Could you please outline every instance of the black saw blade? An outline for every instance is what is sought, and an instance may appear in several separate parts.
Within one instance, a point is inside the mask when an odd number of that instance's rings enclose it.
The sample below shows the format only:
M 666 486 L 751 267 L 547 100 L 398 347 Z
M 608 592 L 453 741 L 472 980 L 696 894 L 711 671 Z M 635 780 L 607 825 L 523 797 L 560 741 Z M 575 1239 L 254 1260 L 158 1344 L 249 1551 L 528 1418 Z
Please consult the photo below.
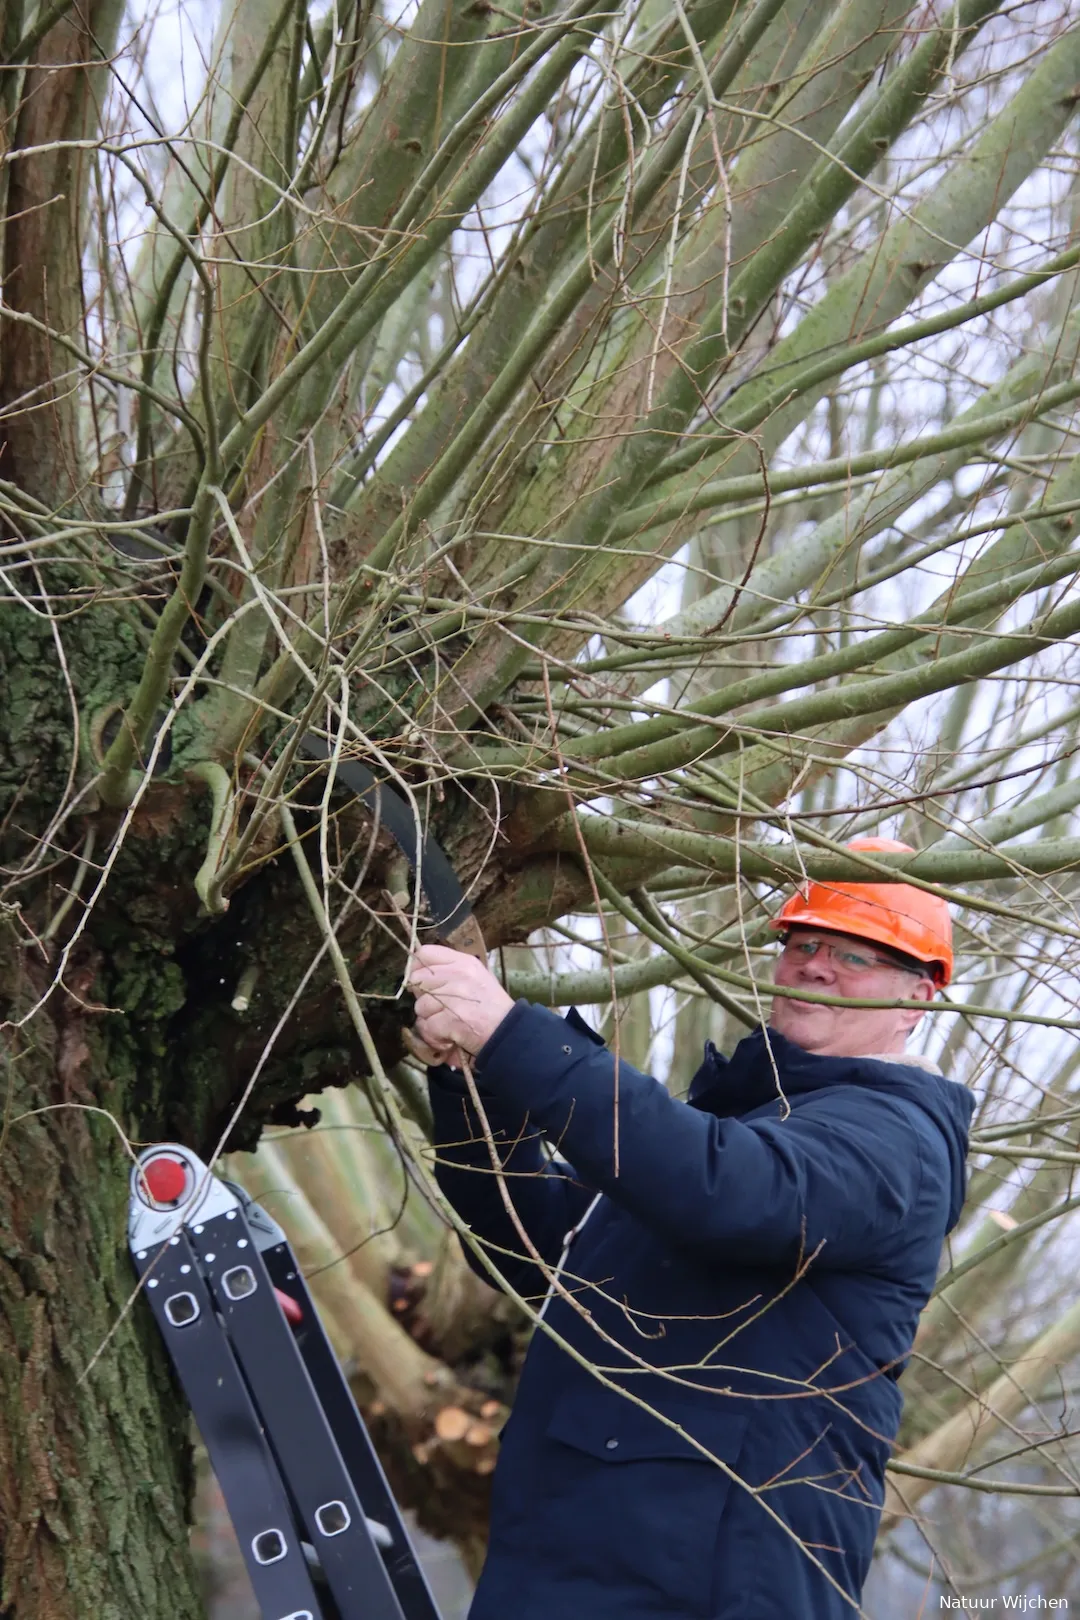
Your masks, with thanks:
M 397 790 L 376 779 L 368 767 L 355 758 L 344 755 L 336 762 L 335 778 L 373 811 L 379 824 L 385 827 L 410 864 L 426 901 L 433 931 L 444 943 L 487 961 L 482 935 L 454 867 L 440 845 L 422 827 L 408 802 Z M 310 731 L 300 739 L 299 755 L 328 765 L 333 751 L 325 740 Z

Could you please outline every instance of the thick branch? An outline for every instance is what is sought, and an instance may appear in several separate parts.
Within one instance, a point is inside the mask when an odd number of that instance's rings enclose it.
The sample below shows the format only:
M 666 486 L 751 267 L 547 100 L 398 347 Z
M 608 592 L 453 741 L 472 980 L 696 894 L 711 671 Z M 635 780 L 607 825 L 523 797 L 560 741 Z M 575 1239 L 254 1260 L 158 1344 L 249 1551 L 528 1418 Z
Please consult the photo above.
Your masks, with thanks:
M 45 327 L 74 339 L 80 335 L 83 307 L 81 268 L 87 185 L 91 169 L 86 150 L 63 144 L 88 140 L 96 131 L 103 92 L 104 59 L 111 52 L 123 9 L 122 0 L 95 0 L 83 11 L 60 19 L 39 44 L 36 63 L 27 70 L 12 152 L 3 247 L 4 299 L 11 307 L 33 315 Z M 39 330 L 0 322 L 0 472 L 53 509 L 80 489 L 83 475 L 76 379 L 67 354 Z M 49 149 L 20 159 L 18 150 L 49 144 Z
M 932 849 L 920 854 L 876 854 L 872 864 L 858 855 L 793 849 L 783 845 L 767 845 L 596 815 L 580 815 L 576 820 L 591 854 L 639 858 L 643 863 L 673 856 L 723 876 L 779 882 L 804 880 L 869 881 L 887 871 L 889 879 L 912 879 L 935 886 L 1046 876 L 1080 869 L 1080 839 L 1053 839 L 994 850 Z M 548 829 L 542 842 L 545 849 L 577 854 L 579 846 L 571 818 L 565 817 Z

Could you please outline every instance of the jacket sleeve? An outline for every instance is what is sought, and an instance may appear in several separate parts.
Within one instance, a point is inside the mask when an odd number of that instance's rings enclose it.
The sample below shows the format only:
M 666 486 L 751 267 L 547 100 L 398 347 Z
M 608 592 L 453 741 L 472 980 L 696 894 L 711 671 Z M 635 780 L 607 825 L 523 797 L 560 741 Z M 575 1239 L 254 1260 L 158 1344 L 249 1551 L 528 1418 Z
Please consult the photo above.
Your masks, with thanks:
M 508 1283 L 527 1299 L 540 1299 L 547 1293 L 549 1279 L 534 1260 L 506 1206 L 481 1124 L 459 1072 L 444 1066 L 427 1071 L 435 1129 L 436 1179 L 446 1197 L 484 1246 Z M 542 1132 L 528 1117 L 527 1111 L 487 1091 L 478 1080 L 478 1089 L 504 1174 L 502 1183 L 524 1232 L 548 1268 L 555 1268 L 568 1233 L 584 1213 L 595 1192 L 578 1181 L 566 1165 L 551 1161 Z M 585 1046 L 599 1040 L 575 1013 L 567 1023 L 550 1014 L 558 1030 L 573 1029 Z M 463 1245 L 468 1264 L 483 1280 L 494 1286 L 494 1280 L 468 1244 Z
M 913 1120 L 914 1108 L 886 1094 L 857 1087 L 836 1087 L 822 1092 L 783 1120 L 718 1118 L 674 1100 L 658 1082 L 615 1058 L 545 1009 L 519 1001 L 477 1057 L 477 1077 L 517 1118 L 527 1115 L 588 1183 L 670 1241 L 732 1262 L 792 1265 L 815 1255 L 815 1267 L 883 1269 L 904 1250 L 929 1212 L 920 1194 L 928 1148 Z

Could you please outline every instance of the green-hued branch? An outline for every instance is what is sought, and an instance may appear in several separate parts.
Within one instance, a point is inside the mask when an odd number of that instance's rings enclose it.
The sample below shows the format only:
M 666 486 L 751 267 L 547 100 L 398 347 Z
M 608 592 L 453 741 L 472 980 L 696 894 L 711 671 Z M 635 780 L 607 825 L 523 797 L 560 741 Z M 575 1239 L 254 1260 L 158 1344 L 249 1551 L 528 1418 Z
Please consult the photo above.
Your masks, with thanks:
M 41 5 L 33 24 L 4 56 L 4 67 L 9 70 L 28 61 L 38 45 L 71 8 L 74 0 L 53 0 L 52 5 Z
M 816 487 L 844 482 L 867 473 L 882 472 L 961 449 L 970 449 L 988 439 L 997 437 L 1080 397 L 1080 382 L 1071 379 L 1015 406 L 899 445 L 769 473 L 758 473 L 710 482 L 662 500 L 630 509 L 611 526 L 610 538 L 616 541 L 688 515 L 759 497 L 765 485 L 775 495 L 794 490 L 812 491 Z
M 347 585 L 337 605 L 338 621 L 347 623 L 379 573 L 392 563 L 401 540 L 432 514 L 509 407 L 532 369 L 594 279 L 598 268 L 612 252 L 618 226 L 618 214 L 595 232 L 573 267 L 516 346 L 466 422 L 414 492 L 406 510 L 393 520 Z M 786 0 L 758 0 L 752 12 L 725 47 L 713 72 L 713 85 L 725 88 Z M 687 111 L 636 180 L 633 196 L 636 211 L 646 208 L 677 165 L 695 123 Z M 382 286 L 373 302 L 362 275 L 335 315 L 335 330 L 322 346 L 329 347 L 348 326 L 350 342 L 356 342 L 359 328 L 353 321 L 353 312 L 367 331 L 389 306 Z M 540 104 L 534 79 L 521 103 L 499 121 L 498 132 L 503 145 L 511 151 L 517 123 L 526 129 L 533 115 L 527 109 Z M 306 371 L 306 348 L 283 372 L 258 410 L 269 414 Z M 396 297 L 429 258 L 435 231 L 442 232 L 442 222 L 435 221 L 404 271 L 399 264 L 392 273 Z M 296 678 L 288 655 L 282 655 L 262 683 L 280 701 Z M 557 84 L 587 46 L 572 40 L 557 48 L 557 61 L 543 69 Z M 475 164 L 449 203 L 444 199 L 445 218 L 464 211 L 475 200 L 477 175 Z M 234 454 L 241 446 L 240 423 L 224 444 L 225 454 Z M 504 160 L 492 146 L 486 160 L 492 176 Z M 526 557 L 514 569 L 515 580 L 526 577 L 534 561 Z M 577 9 L 586 12 L 601 0 L 582 1 Z M 311 406 L 322 409 L 322 398 L 312 395 Z M 251 425 L 259 426 L 257 418 L 249 413 Z
M 723 426 L 694 433 L 691 444 L 673 454 L 654 472 L 653 506 L 641 506 L 614 525 L 608 540 L 622 539 L 643 557 L 622 564 L 617 592 L 630 591 L 646 577 L 649 551 L 658 547 L 670 553 L 696 528 L 697 513 L 710 507 L 719 484 L 736 488 L 740 477 L 759 490 L 765 487 L 764 466 L 821 397 L 822 385 L 799 386 L 804 366 L 868 325 L 886 327 L 965 244 L 992 222 L 1001 206 L 1057 138 L 1073 114 L 1072 87 L 1080 68 L 1080 44 L 1075 33 L 1066 33 L 971 147 L 950 165 L 937 185 L 900 216 L 779 342 L 769 359 L 769 376 L 763 380 L 755 369 L 717 412 Z M 697 464 L 703 449 L 712 453 L 713 468 L 708 484 L 702 470 L 691 477 L 666 477 L 666 469 Z M 586 593 L 599 582 L 600 559 L 586 566 L 574 588 Z M 797 389 L 792 400 L 782 398 L 785 378 Z M 614 584 L 609 567 L 606 589 Z
M 995 1152 L 994 1144 L 1011 1131 L 1013 1151 L 1034 1153 L 1023 1182 L 1009 1201 L 1008 1214 L 1012 1224 L 1005 1232 L 993 1206 L 1001 1190 L 1000 1167 L 993 1159 L 970 1178 L 967 1205 L 970 1218 L 963 1234 L 964 1260 L 939 1279 L 933 1296 L 923 1312 L 914 1349 L 919 1363 L 911 1371 L 916 1386 L 924 1379 L 926 1361 L 937 1362 L 965 1333 L 965 1324 L 977 1321 L 987 1301 L 1000 1297 L 1016 1274 L 1029 1249 L 1031 1240 L 1048 1221 L 1059 1217 L 1080 1200 L 1067 1198 L 1073 1168 L 1067 1163 L 1038 1163 L 1038 1143 L 1060 1141 L 1062 1126 L 1075 1126 L 1075 1110 L 1063 1109 L 1061 1103 L 1069 1097 L 1069 1084 L 1080 1061 L 1080 1049 L 1073 1045 L 1073 1054 L 1049 1081 L 1050 1089 L 1041 1092 L 1035 1110 L 1025 1121 L 975 1134 L 970 1152 L 977 1157 Z M 1022 1123 L 1028 1144 L 1017 1144 L 1015 1135 Z M 985 1198 L 991 1204 L 980 1220 L 974 1218 Z M 942 1068 L 949 1067 L 948 1051 L 942 1053 Z
M 748 334 L 768 300 L 922 104 L 944 66 L 997 7 L 999 0 L 964 0 L 944 29 L 931 31 L 888 79 L 852 132 L 843 131 L 836 151 L 820 158 L 783 225 L 723 291 L 721 298 L 700 318 L 700 336 L 686 346 L 657 404 L 619 441 L 595 490 L 576 502 L 571 519 L 560 526 L 553 546 L 543 552 L 529 581 L 532 599 L 556 590 L 561 598 L 599 587 L 578 554 L 603 544 L 614 524 L 670 451 L 673 437 L 685 431 L 726 359 Z M 455 709 L 466 708 L 466 693 L 479 711 L 499 697 L 530 657 L 528 648 L 501 640 L 481 645 L 464 663 L 458 679 L 464 691 Z
M 596 658 L 575 660 L 574 674 L 597 675 L 624 669 L 643 672 L 634 686 L 639 689 L 653 683 L 661 666 L 670 666 L 710 651 L 721 657 L 725 648 L 746 644 L 747 632 L 741 628 L 710 634 L 709 617 L 720 619 L 738 595 L 738 587 L 726 584 L 648 633 L 639 635 L 630 649 Z M 966 542 L 1059 517 L 1070 517 L 1080 511 L 1080 498 L 1028 508 L 942 535 L 913 550 L 901 549 L 878 567 L 859 574 L 858 587 L 860 595 Z M 847 581 L 830 591 L 818 591 L 807 601 L 797 601 L 777 609 L 769 598 L 776 594 L 762 591 L 762 616 L 753 620 L 754 639 L 792 628 L 809 615 L 852 604 L 852 585 Z M 541 664 L 525 668 L 524 679 L 541 680 Z M 791 551 L 810 552 L 815 561 L 812 543 L 809 539 Z M 752 602 L 757 596 L 757 586 L 744 590 L 743 601 Z M 462 624 L 475 609 L 463 607 L 460 611 Z M 765 569 L 778 559 L 766 559 Z
M 343 507 L 353 502 L 348 529 L 350 540 L 366 553 L 382 529 L 400 514 L 401 491 L 413 488 L 445 449 L 466 407 L 473 409 L 514 348 L 517 337 L 548 290 L 560 265 L 594 224 L 590 202 L 598 189 L 622 174 L 627 158 L 628 125 L 620 105 L 604 105 L 596 127 L 555 179 L 541 217 L 524 228 L 520 249 L 508 249 L 496 281 L 488 285 L 493 295 L 481 329 L 451 366 L 439 369 L 425 387 L 426 404 L 365 486 L 356 481 L 374 463 L 370 446 L 354 467 L 346 467 L 331 499 Z M 678 36 L 678 25 L 664 18 L 651 35 L 634 46 L 636 63 L 625 79 L 627 96 L 644 117 L 655 117 L 678 86 L 689 53 Z M 693 9 L 690 21 L 703 40 L 712 37 L 726 21 L 733 8 L 731 0 L 707 0 Z
M 1066 815 L 1080 805 L 1080 777 L 1060 784 L 1049 791 L 1025 799 L 1014 808 L 989 817 L 964 833 L 951 835 L 940 841 L 939 847 L 959 848 L 971 843 L 986 847 L 1006 843 L 1037 827 L 1046 826 L 1059 817 Z
M 610 769 L 611 761 L 618 759 L 618 774 L 625 780 L 646 780 L 704 758 L 736 749 L 745 741 L 787 737 L 818 727 L 881 714 L 942 691 L 974 681 L 1029 658 L 1058 642 L 1063 642 L 1080 632 L 1080 602 L 1072 602 L 1015 632 L 975 637 L 973 645 L 959 652 L 891 674 L 846 683 L 789 702 L 751 710 L 733 719 L 726 730 L 715 725 L 692 725 L 660 741 L 601 754 L 597 764 Z M 563 749 L 568 761 L 573 760 L 574 738 Z M 624 741 L 630 741 L 628 733 L 636 728 L 624 728 Z M 533 768 L 540 763 L 534 753 Z M 642 722 L 643 727 L 661 722 Z
M 1043 840 L 999 850 L 943 849 L 939 845 L 919 855 L 886 854 L 874 856 L 872 865 L 860 855 L 792 850 L 790 846 L 761 844 L 607 816 L 580 814 L 576 819 L 589 852 L 598 856 L 622 856 L 647 861 L 671 857 L 723 876 L 782 883 L 802 880 L 869 881 L 868 872 L 887 880 L 915 879 L 934 887 L 1052 875 L 1080 869 L 1080 839 Z M 547 829 L 540 846 L 545 850 L 575 855 L 580 849 L 572 827 L 566 818 Z M 948 896 L 961 902 L 964 896 Z
M 663 942 L 660 953 L 637 963 L 559 974 L 521 972 L 508 975 L 507 988 L 512 994 L 548 1006 L 608 1003 L 613 989 L 617 996 L 687 980 L 712 982 L 712 999 L 722 983 L 754 999 L 759 1005 L 776 997 L 795 999 L 817 1005 L 855 1009 L 910 1008 L 928 1013 L 943 1012 L 963 1017 L 1073 1032 L 1080 1030 L 1080 1020 L 1037 1013 L 1021 1008 L 1000 1008 L 983 1001 L 965 1003 L 951 997 L 936 1001 L 896 998 L 846 997 L 775 985 L 768 976 L 760 980 L 722 966 L 721 962 L 742 953 L 738 947 L 700 949 L 694 953 L 686 953 L 693 971 L 671 954 L 669 943 Z M 758 1026 L 732 996 L 733 1006 L 739 1007 L 738 1022 Z M 631 967 L 642 970 L 636 974 L 630 972 Z
M 210 789 L 212 803 L 211 824 L 205 858 L 195 878 L 195 890 L 205 911 L 210 914 L 223 912 L 229 904 L 216 887 L 216 879 L 223 852 L 235 820 L 236 802 L 231 775 L 217 761 L 205 760 L 191 765 L 189 774 L 204 783 Z
M 789 602 L 831 573 L 845 555 L 856 555 L 859 548 L 894 523 L 939 481 L 953 478 L 967 460 L 965 448 L 928 463 L 878 478 L 870 491 L 843 502 L 841 509 L 817 525 L 812 532 L 755 565 L 741 595 L 734 584 L 719 587 L 674 617 L 665 627 L 673 634 L 707 633 L 724 622 L 733 632 L 781 627 L 790 620 L 791 609 L 777 609 L 775 604 Z M 958 427 L 1038 396 L 1046 386 L 1069 378 L 1080 335 L 1080 311 L 1058 323 L 1049 343 L 1050 355 L 1024 354 L 995 385 L 978 396 L 955 420 Z M 842 601 L 849 592 L 844 588 L 837 599 Z
M 937 1281 L 934 1291 L 935 1297 L 949 1289 L 964 1276 L 1005 1250 L 1016 1245 L 1023 1245 L 1028 1237 L 1041 1228 L 1080 1207 L 1080 1193 L 1053 1205 L 1006 1231 L 1001 1232 L 989 1243 L 981 1244 L 976 1251 L 949 1268 Z
M 940 1472 L 954 1472 L 977 1455 L 999 1426 L 1010 1424 L 1030 1406 L 1037 1410 L 1044 1395 L 1057 1404 L 1064 1370 L 1080 1349 L 1080 1303 L 1074 1303 L 1048 1328 L 1013 1357 L 993 1383 L 937 1429 L 902 1454 L 898 1460 L 907 1466 L 909 1476 L 901 1495 L 890 1487 L 882 1522 L 886 1530 L 910 1514 L 916 1503 L 930 1490 Z M 1040 1413 L 1040 1425 L 1046 1422 Z
M 325 181 L 330 223 L 320 230 L 305 260 L 313 274 L 306 325 L 315 331 L 330 314 L 360 269 L 386 250 L 381 228 L 400 210 L 400 200 L 430 169 L 431 156 L 443 146 L 443 132 L 462 125 L 470 110 L 511 67 L 520 54 L 551 21 L 550 0 L 528 17 L 533 27 L 497 40 L 483 38 L 497 18 L 486 0 L 423 0 L 349 141 Z M 305 169 L 312 170 L 313 154 L 307 155 Z
M 597 269 L 609 261 L 621 223 L 616 213 L 594 236 L 518 342 L 481 401 L 430 472 L 410 504 L 408 513 L 392 524 L 367 560 L 373 568 L 384 568 L 392 559 L 404 533 L 431 514 L 459 477 L 461 471 L 499 422 L 533 367 L 566 322 L 596 276 Z M 651 203 L 671 174 L 677 170 L 688 140 L 697 127 L 694 116 L 700 98 L 696 98 L 635 180 L 633 196 L 636 216 Z M 713 93 L 720 94 L 728 87 L 750 52 L 784 4 L 786 0 L 759 0 L 723 50 L 712 76 Z
M 386 227 L 386 241 L 395 245 L 388 269 L 382 256 L 373 261 L 357 278 L 309 340 L 235 424 L 222 449 L 229 462 L 242 453 L 254 435 L 280 407 L 290 401 L 293 420 L 306 423 L 316 419 L 326 405 L 326 372 L 345 364 L 357 344 L 378 325 L 389 308 L 444 243 L 497 174 L 579 58 L 588 51 L 593 36 L 577 37 L 583 19 L 602 8 L 606 0 L 578 0 L 556 24 L 549 25 L 447 136 Z M 415 211 L 476 126 L 539 61 L 526 90 L 499 119 L 493 132 L 421 231 L 416 229 Z M 325 355 L 328 359 L 318 378 L 296 393 Z M 399 253 L 395 246 L 404 232 L 408 244 Z
M 664 388 L 682 347 L 698 331 L 702 312 L 738 266 L 750 260 L 784 217 L 817 153 L 884 58 L 893 29 L 902 25 L 908 0 L 850 0 L 843 7 L 780 13 L 751 51 L 735 77 L 725 105 L 713 93 L 703 55 L 713 56 L 724 42 L 697 53 L 685 90 L 703 89 L 703 102 L 692 112 L 701 129 L 652 205 L 634 213 L 634 226 L 610 271 L 587 292 L 531 377 L 537 393 L 528 392 L 514 407 L 515 433 L 490 466 L 469 481 L 455 503 L 467 525 L 491 513 L 485 489 L 495 470 L 546 436 L 545 422 L 558 422 L 558 439 L 508 511 L 505 527 L 521 536 L 545 534 L 593 488 L 620 440 L 641 426 L 643 389 L 646 411 Z M 784 112 L 783 127 L 760 125 L 751 141 L 731 106 Z M 593 353 L 587 337 L 614 294 L 623 311 L 603 345 Z M 474 562 L 472 574 L 479 585 L 505 564 L 490 539 Z M 608 423 L 605 443 L 593 443 L 594 426 L 601 419 Z M 712 192 L 713 204 L 695 209 L 691 200 Z M 726 169 L 722 151 L 729 146 L 738 159 Z
M 805 416 L 809 404 L 803 387 L 795 410 L 777 394 L 786 380 L 795 387 L 805 366 L 870 324 L 879 330 L 895 319 L 957 253 L 995 218 L 1002 205 L 1053 144 L 1074 113 L 1070 93 L 1080 67 L 1080 42 L 1074 32 L 1066 31 L 968 149 L 947 166 L 938 184 L 890 223 L 876 243 L 839 277 L 770 356 L 767 376 L 751 375 L 725 405 L 723 426 L 750 432 L 767 420 L 763 407 L 771 401 L 771 419 L 760 438 L 767 456 Z M 699 448 L 710 454 L 726 449 L 722 429 L 719 437 L 707 432 L 675 454 L 670 463 L 672 472 L 700 461 Z M 734 459 L 741 464 L 754 464 L 745 447 Z
M 665 941 L 657 940 L 665 949 L 642 960 L 591 969 L 551 973 L 536 970 L 513 973 L 509 987 L 514 994 L 547 1006 L 605 1002 L 613 989 L 621 997 L 679 981 L 684 975 L 684 965 L 667 953 Z M 699 887 L 714 878 L 735 880 L 737 875 L 748 875 L 740 855 L 736 872 L 736 846 L 741 853 L 749 847 L 744 841 L 727 840 L 727 865 L 720 871 L 701 862 L 696 851 L 688 856 L 692 864 L 679 869 L 655 862 L 656 850 L 652 844 L 636 849 L 619 846 L 620 861 L 607 850 L 594 852 L 613 868 L 628 873 L 641 868 L 643 847 L 646 861 L 661 866 L 660 878 L 671 878 L 663 887 Z M 693 954 L 697 967 L 745 992 L 752 983 L 724 966 L 774 938 L 764 921 L 748 919 L 743 927 L 728 926 L 709 943 L 698 944 Z M 801 845 L 797 864 L 789 865 L 789 875 L 800 877 L 805 870 L 819 876 L 820 861 L 844 857 L 841 850 L 816 849 Z M 891 875 L 879 855 L 858 857 L 858 874 L 864 881 Z M 1002 821 L 991 816 L 970 828 L 970 840 L 985 850 Z M 950 1003 L 950 1009 L 972 1016 L 990 1016 L 1010 1022 L 1012 1015 L 978 1005 Z M 1057 793 L 1044 795 L 1038 802 L 1052 814 L 1059 813 Z M 790 845 L 754 846 L 791 860 Z M 594 816 L 580 817 L 588 842 Z M 1017 919 L 1016 908 L 992 907 L 993 911 Z M 710 847 L 717 841 L 697 835 L 703 841 L 697 848 Z M 1032 845 L 1019 846 L 1016 853 L 1022 860 Z M 771 882 L 780 877 L 775 868 L 767 874 Z M 1003 852 L 1002 859 L 1012 859 L 1012 850 Z M 856 876 L 857 868 L 853 862 L 848 876 Z M 965 897 L 954 894 L 950 897 L 959 904 Z M 1057 1027 L 1052 1017 L 1046 1024 Z M 1020 1021 L 1031 1021 L 1027 1014 Z
M 707 964 L 697 954 L 686 949 L 674 935 L 663 916 L 644 895 L 639 896 L 636 905 L 620 892 L 597 867 L 592 873 L 602 895 L 641 934 L 659 946 L 707 996 L 721 1006 L 745 1027 L 755 1028 L 757 1021 L 734 996 L 730 994 L 717 983 Z
M 1007 1479 L 993 1480 L 979 1474 L 917 1466 L 894 1457 L 885 1464 L 888 1473 L 924 1481 L 930 1486 L 952 1485 L 981 1493 L 1006 1496 L 1029 1497 L 1071 1498 L 1080 1497 L 1080 1486 L 1064 1485 L 1059 1486 Z M 903 1512 L 907 1517 L 908 1495 L 905 1491 Z
M 923 318 L 855 342 L 841 342 L 824 358 L 795 370 L 797 363 L 763 365 L 754 379 L 769 386 L 764 395 L 741 407 L 738 392 L 724 410 L 724 427 L 717 433 L 696 433 L 691 443 L 667 456 L 655 475 L 662 480 L 689 469 L 706 457 L 772 418 L 783 407 L 854 367 L 906 349 L 957 328 L 1016 301 L 1080 265 L 1080 248 L 1072 248 L 1050 259 L 1042 268 L 1015 277 L 994 291 L 957 304 L 935 316 Z
M 273 60 L 286 25 L 295 11 L 295 0 L 283 0 L 247 80 L 240 90 L 210 178 L 186 230 L 170 225 L 169 230 L 180 239 L 163 272 L 142 340 L 143 360 L 142 381 L 144 389 L 150 389 L 161 357 L 160 343 L 174 291 L 184 266 L 192 260 L 195 241 L 210 215 L 229 170 L 235 146 L 249 106 Z M 132 468 L 125 497 L 125 514 L 130 517 L 137 511 L 147 480 L 154 422 L 149 408 L 150 396 L 144 393 L 139 412 Z
M 594 760 L 607 769 L 617 759 L 619 777 L 630 781 L 655 775 L 656 751 L 669 741 L 671 746 L 658 769 L 672 770 L 734 746 L 730 735 L 746 736 L 758 728 L 773 734 L 890 706 L 889 702 L 864 707 L 871 691 L 888 692 L 890 682 L 919 679 L 930 684 L 914 689 L 920 697 L 1003 666 L 993 660 L 1004 652 L 1003 664 L 1028 656 L 1057 637 L 1029 633 L 1026 651 L 1012 649 L 1013 636 L 979 637 L 973 648 L 915 669 L 830 689 L 791 703 L 743 713 L 728 725 L 701 725 L 703 715 L 717 721 L 737 707 L 865 668 L 940 631 L 980 620 L 988 613 L 998 614 L 1021 597 L 1073 576 L 1080 567 L 1080 555 L 1069 554 L 979 589 L 957 592 L 936 608 L 903 625 L 856 640 L 849 645 L 800 663 L 785 664 L 695 697 L 693 710 L 669 711 L 654 718 L 567 739 L 560 747 L 561 758 L 568 763 Z M 555 762 L 541 744 L 530 744 L 475 751 L 474 758 L 491 770 L 527 766 L 533 771 Z M 989 661 L 973 675 L 964 674 L 968 657 Z M 1074 622 L 1065 608 L 1065 624 Z
M 407 199 L 386 234 L 393 243 L 400 235 L 408 244 L 395 253 L 377 257 L 354 285 L 322 329 L 329 339 L 323 344 L 323 333 L 312 339 L 302 355 L 316 343 L 326 355 L 326 367 L 333 373 L 346 364 L 359 344 L 368 337 L 447 242 L 513 154 L 527 132 L 580 58 L 587 53 L 591 36 L 566 27 L 550 30 L 554 37 L 546 43 L 546 58 L 519 96 L 497 121 L 494 129 L 418 229 L 410 217 L 421 199 Z M 325 385 L 322 376 L 312 376 L 309 367 L 291 415 L 303 425 L 316 419 L 324 404 Z M 584 0 L 578 8 L 579 17 L 598 8 L 604 0 Z M 524 77 L 523 62 L 519 62 L 508 76 Z M 467 119 L 470 126 L 476 117 L 474 108 Z
M 214 204 L 212 230 L 207 239 L 207 258 L 216 275 L 213 333 L 209 349 L 213 395 L 205 409 L 214 413 L 220 433 L 233 407 L 245 405 L 264 383 L 275 351 L 292 337 L 292 323 L 284 313 L 284 286 L 293 284 L 295 300 L 302 309 L 308 289 L 296 286 L 298 216 L 289 190 L 297 162 L 297 116 L 296 93 L 306 0 L 292 0 L 291 15 L 268 62 L 264 62 L 263 42 L 279 23 L 280 0 L 224 0 L 221 18 L 222 95 L 226 106 L 241 92 L 247 97 L 232 160 Z M 261 68 L 255 89 L 246 86 Z
M 129 801 L 131 785 L 130 776 L 144 748 L 154 720 L 165 697 L 173 671 L 173 660 L 184 628 L 194 610 L 205 580 L 215 505 L 212 489 L 202 488 L 196 498 L 188 528 L 183 560 L 178 581 L 160 616 L 147 653 L 139 685 L 125 713 L 120 729 L 105 756 L 98 790 L 104 803 L 119 806 Z
M 673 984 L 687 976 L 685 968 L 665 951 L 632 962 L 617 963 L 610 967 L 553 973 L 519 970 L 507 974 L 507 989 L 516 998 L 524 998 L 539 1005 L 555 1007 L 607 1003 L 613 991 L 618 998 L 626 997 L 661 986 Z

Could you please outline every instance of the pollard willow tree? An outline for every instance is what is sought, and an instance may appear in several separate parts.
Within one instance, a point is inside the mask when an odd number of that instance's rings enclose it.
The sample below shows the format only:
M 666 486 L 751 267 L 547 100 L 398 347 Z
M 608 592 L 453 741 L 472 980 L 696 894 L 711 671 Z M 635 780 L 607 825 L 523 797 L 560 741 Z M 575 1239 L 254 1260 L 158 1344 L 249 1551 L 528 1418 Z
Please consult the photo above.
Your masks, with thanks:
M 597 967 L 560 976 L 519 966 L 511 984 L 543 1000 L 612 1001 L 667 983 L 737 1030 L 761 1009 L 754 975 L 770 894 L 788 877 L 904 872 L 964 905 L 965 1021 L 983 1015 L 994 1055 L 1028 1003 L 994 1025 L 1003 974 L 1028 974 L 1030 993 L 1054 997 L 1055 952 L 1076 942 L 1069 653 L 1080 622 L 1075 580 L 1077 265 L 1070 227 L 1080 36 L 1065 4 L 675 1 L 421 0 L 419 7 L 243 0 L 209 11 L 128 13 L 114 0 L 7 2 L 2 21 L 3 306 L 0 310 L 0 830 L 4 1097 L 0 1202 L 0 1607 L 20 1620 L 193 1616 L 201 1607 L 186 1540 L 191 1475 L 184 1415 L 131 1282 L 123 1243 L 129 1143 L 178 1137 L 205 1154 L 253 1146 L 267 1125 L 296 1122 L 300 1098 L 364 1077 L 373 1121 L 428 1188 L 413 1073 L 401 1063 L 403 948 L 419 916 L 401 855 L 328 775 L 297 762 L 299 737 L 313 728 L 396 784 L 459 867 L 492 947 L 520 945 L 577 911 L 601 918 Z M 421 1512 L 449 1514 L 447 1485 L 484 1478 L 491 1453 L 439 1415 L 477 1412 L 460 1312 L 405 1370 L 407 1334 L 370 1289 L 353 1338 L 383 1346 L 381 1369 Z M 845 856 L 850 829 L 897 824 L 917 857 Z M 926 1484 L 958 1467 L 955 1445 L 912 1465 Z

